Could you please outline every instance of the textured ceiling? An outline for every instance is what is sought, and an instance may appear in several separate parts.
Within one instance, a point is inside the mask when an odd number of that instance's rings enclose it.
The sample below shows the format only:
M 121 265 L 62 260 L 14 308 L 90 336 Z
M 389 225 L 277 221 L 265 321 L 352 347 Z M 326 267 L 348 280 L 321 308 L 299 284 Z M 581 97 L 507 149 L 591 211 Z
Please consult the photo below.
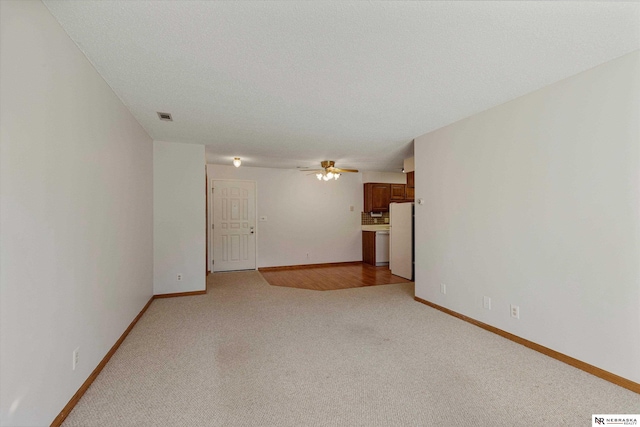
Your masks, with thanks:
M 315 166 L 323 159 L 335 159 L 337 166 L 374 170 L 399 171 L 403 158 L 412 154 L 412 138 L 522 95 L 640 48 L 640 3 L 634 2 L 346 2 L 93 1 L 48 1 L 44 3 L 154 140 L 207 144 L 208 162 L 229 164 L 233 156 L 241 156 L 245 165 L 278 167 Z M 172 112 L 174 122 L 161 122 L 155 112 Z

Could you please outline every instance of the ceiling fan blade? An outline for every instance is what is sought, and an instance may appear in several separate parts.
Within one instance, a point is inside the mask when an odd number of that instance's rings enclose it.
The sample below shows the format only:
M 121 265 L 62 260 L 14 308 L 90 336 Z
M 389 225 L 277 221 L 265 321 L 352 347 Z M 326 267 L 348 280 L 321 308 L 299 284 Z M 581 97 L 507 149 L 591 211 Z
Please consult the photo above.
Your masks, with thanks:
M 345 173 L 355 173 L 360 172 L 356 169 L 347 169 L 337 168 L 333 166 L 335 162 L 331 161 L 325 161 L 321 162 L 321 166 L 327 166 L 322 169 L 314 169 L 300 168 L 299 170 L 303 172 L 309 172 L 314 174 L 317 173 L 323 173 L 321 174 L 332 173 L 336 174 Z
M 355 173 L 359 172 L 358 170 L 354 169 L 349 169 L 335 168 L 331 168 L 331 171 L 335 173 Z

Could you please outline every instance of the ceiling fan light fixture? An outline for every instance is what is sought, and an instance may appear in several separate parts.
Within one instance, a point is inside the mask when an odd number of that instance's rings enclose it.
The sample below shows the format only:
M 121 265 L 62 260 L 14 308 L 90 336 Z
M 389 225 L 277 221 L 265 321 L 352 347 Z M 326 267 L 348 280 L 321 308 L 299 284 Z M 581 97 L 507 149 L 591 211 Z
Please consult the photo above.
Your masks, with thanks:
M 239 157 L 235 157 L 233 161 L 233 165 L 236 167 L 239 167 L 241 164 L 241 159 Z
M 310 170 L 306 170 L 300 169 L 303 171 L 312 172 L 308 175 L 315 175 L 318 180 L 321 181 L 337 180 L 341 175 L 343 173 L 356 173 L 359 171 L 356 169 L 349 169 L 335 168 L 335 161 L 322 161 L 321 164 L 322 169 Z

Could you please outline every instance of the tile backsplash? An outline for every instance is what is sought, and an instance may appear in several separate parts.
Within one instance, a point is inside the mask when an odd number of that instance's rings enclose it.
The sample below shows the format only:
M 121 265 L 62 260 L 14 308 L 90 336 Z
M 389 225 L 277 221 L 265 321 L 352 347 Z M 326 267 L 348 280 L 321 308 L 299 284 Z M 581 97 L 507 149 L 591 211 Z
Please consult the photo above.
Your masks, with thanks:
M 389 212 L 383 212 L 381 217 L 372 218 L 369 213 L 362 212 L 361 215 L 361 225 L 387 224 L 389 223 Z

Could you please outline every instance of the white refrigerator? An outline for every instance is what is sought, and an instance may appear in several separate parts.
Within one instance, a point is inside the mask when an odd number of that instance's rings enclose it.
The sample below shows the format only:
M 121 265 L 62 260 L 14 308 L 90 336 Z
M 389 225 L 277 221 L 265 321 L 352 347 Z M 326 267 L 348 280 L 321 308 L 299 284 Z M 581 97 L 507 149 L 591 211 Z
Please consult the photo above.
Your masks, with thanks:
M 389 267 L 392 274 L 411 280 L 413 280 L 414 264 L 414 241 L 413 237 L 414 221 L 414 203 L 390 203 L 390 233 L 389 256 Z

